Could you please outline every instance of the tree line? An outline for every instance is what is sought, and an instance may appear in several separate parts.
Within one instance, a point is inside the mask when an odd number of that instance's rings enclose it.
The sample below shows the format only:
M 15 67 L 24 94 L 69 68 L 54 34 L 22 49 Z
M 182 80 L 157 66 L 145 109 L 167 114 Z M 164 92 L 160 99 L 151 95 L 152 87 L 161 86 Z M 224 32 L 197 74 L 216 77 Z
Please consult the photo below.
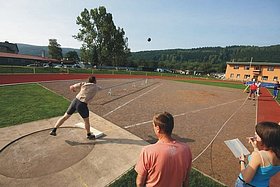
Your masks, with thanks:
M 173 49 L 167 50 L 145 51 L 131 53 L 129 60 L 132 66 L 136 66 L 159 67 L 172 69 L 195 70 L 202 71 L 206 73 L 217 72 L 224 72 L 226 67 L 226 62 L 230 61 L 243 62 L 249 62 L 251 59 L 255 62 L 261 62 L 280 63 L 280 45 L 274 45 L 272 46 L 261 47 L 255 46 L 239 46 L 217 47 L 207 47 L 188 49 Z

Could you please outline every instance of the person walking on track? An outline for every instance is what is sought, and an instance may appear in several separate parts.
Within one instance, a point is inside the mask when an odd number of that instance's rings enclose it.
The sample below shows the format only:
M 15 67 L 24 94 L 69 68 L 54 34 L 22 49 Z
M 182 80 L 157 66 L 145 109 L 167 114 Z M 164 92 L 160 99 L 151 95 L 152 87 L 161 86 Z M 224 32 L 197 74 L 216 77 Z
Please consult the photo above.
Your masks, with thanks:
M 253 94 L 253 100 L 255 100 L 257 90 L 257 86 L 255 82 L 253 82 L 250 86 L 250 92 L 248 100 L 249 98 L 250 100 Z
M 273 99 L 277 99 L 280 87 L 279 81 L 277 81 L 275 85 L 274 83 L 273 94 Z
M 260 92 L 261 82 L 259 81 L 258 80 L 256 84 L 257 88 L 257 91 L 256 92 L 257 96 L 260 96 Z
M 57 121 L 53 129 L 51 130 L 50 135 L 56 136 L 57 134 L 56 132 L 59 127 L 76 111 L 78 112 L 83 119 L 85 124 L 85 128 L 87 133 L 87 138 L 93 140 L 91 139 L 95 139 L 95 135 L 90 132 L 89 111 L 87 104 L 93 99 L 97 92 L 97 91 L 101 89 L 96 83 L 96 79 L 93 75 L 88 78 L 88 82 L 81 82 L 70 86 L 70 91 L 75 92 L 78 90 L 80 90 L 78 94 L 76 95 L 75 99 L 73 99 L 65 114 Z

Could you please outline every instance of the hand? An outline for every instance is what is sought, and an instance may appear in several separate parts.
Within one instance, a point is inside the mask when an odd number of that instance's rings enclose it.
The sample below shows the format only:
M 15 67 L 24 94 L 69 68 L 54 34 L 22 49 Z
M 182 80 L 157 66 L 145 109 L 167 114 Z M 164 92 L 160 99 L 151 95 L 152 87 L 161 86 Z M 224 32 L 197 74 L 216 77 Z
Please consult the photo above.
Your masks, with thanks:
M 254 149 L 257 148 L 257 140 L 255 136 L 253 137 L 247 137 L 248 141 L 248 143 L 250 143 L 253 147 Z
M 243 153 L 239 158 L 240 161 L 245 161 L 245 157 Z

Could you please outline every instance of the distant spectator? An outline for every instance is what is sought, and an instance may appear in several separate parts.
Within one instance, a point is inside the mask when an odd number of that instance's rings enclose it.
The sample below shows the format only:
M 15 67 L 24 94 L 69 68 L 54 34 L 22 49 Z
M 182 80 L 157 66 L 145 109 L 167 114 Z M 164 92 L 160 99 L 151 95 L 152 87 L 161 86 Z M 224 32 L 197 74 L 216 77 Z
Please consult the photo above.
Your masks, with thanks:
M 164 112 L 153 117 L 153 129 L 155 133 L 158 138 L 158 142 L 152 145 L 145 146 L 142 150 L 140 157 L 137 164 L 136 163 L 135 169 L 138 174 L 136 179 L 136 183 L 138 187 L 146 186 L 147 187 L 155 186 L 162 187 L 180 187 L 189 185 L 189 177 L 191 169 L 192 155 L 189 146 L 185 143 L 180 142 L 172 138 L 171 136 L 174 125 L 174 121 L 173 117 L 170 113 Z
M 274 84 L 273 93 L 273 99 L 277 99 L 280 87 L 279 81 L 276 81 L 276 84 Z
M 256 92 L 257 96 L 260 96 L 260 92 L 261 82 L 259 81 L 258 80 L 256 84 L 257 88 L 257 91 Z
M 255 100 L 257 89 L 257 87 L 256 82 L 253 82 L 250 86 L 250 92 L 248 100 L 249 98 L 250 100 L 253 94 L 253 100 Z
M 276 174 L 280 171 L 280 127 L 277 123 L 271 122 L 261 122 L 256 125 L 255 130 L 256 128 L 255 137 L 249 139 L 249 142 L 253 145 L 254 151 L 248 158 L 248 163 L 247 165 L 243 154 L 239 159 L 239 162 L 241 166 L 241 172 L 236 182 L 235 187 L 247 187 L 251 186 L 262 187 L 268 187 L 270 178 Z

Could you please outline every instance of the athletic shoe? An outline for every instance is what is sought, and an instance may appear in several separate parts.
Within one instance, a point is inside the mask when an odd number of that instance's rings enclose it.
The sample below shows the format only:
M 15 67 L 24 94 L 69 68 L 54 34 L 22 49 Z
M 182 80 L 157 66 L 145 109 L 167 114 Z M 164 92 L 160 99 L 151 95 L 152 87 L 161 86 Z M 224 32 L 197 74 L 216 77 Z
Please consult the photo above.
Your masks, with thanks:
M 95 135 L 93 134 L 89 134 L 91 135 L 87 135 L 87 139 L 91 140 L 95 140 Z
M 56 132 L 52 130 L 50 133 L 50 135 L 55 136 L 56 136 Z

